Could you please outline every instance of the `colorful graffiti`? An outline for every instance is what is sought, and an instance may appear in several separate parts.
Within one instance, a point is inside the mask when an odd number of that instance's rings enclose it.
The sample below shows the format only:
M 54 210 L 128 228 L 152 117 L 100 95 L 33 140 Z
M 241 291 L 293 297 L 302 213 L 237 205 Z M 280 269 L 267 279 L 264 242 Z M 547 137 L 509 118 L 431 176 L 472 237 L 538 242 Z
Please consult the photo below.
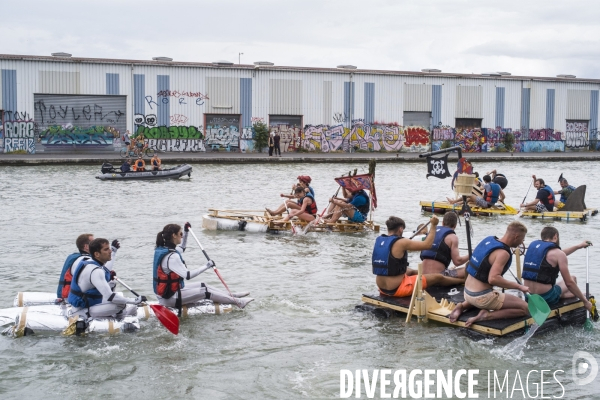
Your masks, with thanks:
M 241 134 L 240 139 L 240 152 L 254 152 L 254 141 L 255 133 L 253 127 L 249 127 L 244 127 Z
M 228 151 L 237 150 L 240 145 L 240 134 L 238 126 L 234 125 L 227 125 L 213 124 L 211 125 L 207 125 L 206 130 L 206 137 L 205 146 L 213 150 L 217 150 L 223 148 Z
M 3 132 L 4 142 L 4 153 L 21 152 L 25 152 L 31 154 L 35 154 L 35 141 L 34 122 L 30 121 L 6 121 L 4 124 Z
M 408 127 L 404 128 L 396 124 L 366 124 L 361 120 L 356 120 L 351 129 L 340 124 L 335 126 L 319 125 L 307 125 L 302 133 L 300 144 L 302 148 L 311 151 L 331 152 L 336 151 L 409 151 L 420 152 L 429 150 L 429 133 L 426 129 L 419 127 Z
M 302 129 L 297 126 L 290 126 L 283 124 L 276 125 L 271 125 L 269 129 L 273 133 L 278 133 L 280 137 L 280 148 L 281 152 L 289 152 L 296 151 L 300 146 L 301 137 Z
M 145 139 L 145 141 L 148 146 L 156 151 L 171 152 L 201 152 L 206 151 L 203 140 L 199 139 L 188 139 L 184 140 L 178 139 Z
M 164 126 L 152 127 L 143 126 L 139 125 L 136 132 L 136 136 L 142 134 L 147 139 L 203 139 L 202 128 L 198 128 L 194 126 L 172 126 L 168 127 Z
M 522 143 L 523 147 L 523 152 L 558 152 L 556 151 L 565 152 L 565 141 L 526 141 Z
M 588 121 L 567 121 L 566 126 L 566 134 L 565 143 L 566 147 L 573 149 L 589 148 L 588 133 Z
M 52 125 L 47 127 L 44 131 L 39 134 L 38 141 L 44 145 L 97 145 L 101 146 L 112 145 L 115 139 L 120 137 L 120 132 L 114 128 L 107 126 L 99 126 L 83 127 L 68 125 Z

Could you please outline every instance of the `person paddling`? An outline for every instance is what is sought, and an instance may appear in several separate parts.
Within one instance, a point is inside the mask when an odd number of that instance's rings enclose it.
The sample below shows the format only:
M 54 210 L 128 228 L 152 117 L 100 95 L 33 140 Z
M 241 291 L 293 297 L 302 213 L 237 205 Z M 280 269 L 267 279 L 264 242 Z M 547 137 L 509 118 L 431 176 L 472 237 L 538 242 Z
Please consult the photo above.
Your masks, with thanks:
M 510 268 L 512 260 L 511 248 L 517 247 L 522 244 L 527 232 L 526 226 L 516 220 L 508 225 L 504 235 L 500 238 L 490 236 L 481 241 L 474 250 L 467 267 L 466 271 L 468 275 L 465 284 L 464 295 L 465 301 L 458 304 L 449 316 L 449 321 L 455 323 L 463 312 L 472 307 L 480 309 L 479 313 L 465 322 L 465 327 L 469 327 L 474 323 L 481 320 L 487 320 L 522 317 L 529 315 L 528 303 L 518 297 L 495 290 L 494 286 L 509 289 L 516 289 L 529 294 L 529 287 L 507 280 L 503 276 Z
M 78 236 L 76 240 L 76 245 L 78 252 L 72 254 L 67 257 L 63 265 L 59 279 L 59 282 L 57 290 L 57 298 L 67 299 L 69 295 L 74 270 L 79 264 L 82 261 L 91 259 L 89 245 L 94 239 L 93 234 L 86 233 Z M 111 260 L 106 263 L 106 268 L 113 271 L 114 260 L 117 251 L 120 247 L 120 242 L 116 239 L 112 241 L 111 250 Z
M 372 257 L 372 271 L 376 276 L 376 283 L 381 294 L 385 296 L 404 297 L 411 296 L 418 276 L 416 271 L 408 269 L 408 251 L 419 251 L 431 248 L 436 234 L 436 228 L 439 221 L 435 216 L 430 219 L 431 229 L 424 242 L 402 237 L 405 227 L 404 221 L 400 218 L 392 216 L 386 222 L 388 234 L 379 236 L 375 242 Z M 461 285 L 465 280 L 445 276 L 441 274 L 423 274 L 422 279 L 422 289 L 436 285 L 444 286 Z
M 108 240 L 101 238 L 96 238 L 88 245 L 91 258 L 80 262 L 75 269 L 68 298 L 68 302 L 72 305 L 71 316 L 79 315 L 94 318 L 133 316 L 137 315 L 137 305 L 145 301 L 145 297 L 128 298 L 113 292 L 116 285 L 114 278 L 116 274 L 107 267 L 107 263 L 111 261 L 112 253 Z
M 442 226 L 436 229 L 433 244 L 429 249 L 422 251 L 420 257 L 423 262 L 423 274 L 429 274 L 438 273 L 443 275 L 462 279 L 465 278 L 465 268 L 448 270 L 451 261 L 457 266 L 465 264 L 469 259 L 468 254 L 460 257 L 458 236 L 455 233 L 454 229 L 456 228 L 458 217 L 455 212 L 446 212 L 443 217 Z
M 288 209 L 293 210 L 299 210 L 301 207 L 301 202 L 295 197 L 294 191 L 299 187 L 303 189 L 305 193 L 310 193 L 314 201 L 315 194 L 314 189 L 310 185 L 311 181 L 311 177 L 306 175 L 301 175 L 297 177 L 299 183 L 292 185 L 292 195 L 280 194 L 280 197 L 289 198 L 284 203 L 279 206 L 274 210 L 268 209 L 270 208 L 265 208 L 268 213 L 272 216 L 276 216 L 280 215 Z
M 544 180 L 540 178 L 536 178 L 536 176 L 532 174 L 532 178 L 534 181 L 534 186 L 538 191 L 536 197 L 532 202 L 528 203 L 524 203 L 519 206 L 527 211 L 534 211 L 538 213 L 549 212 L 554 212 L 555 199 L 554 192 L 550 186 L 546 185 Z
M 183 280 L 190 280 L 215 265 L 212 260 L 202 267 L 192 270 L 188 269 L 182 255 L 186 247 L 188 232 L 191 225 L 188 221 L 185 225 L 185 232 L 182 232 L 181 226 L 177 224 L 168 224 L 157 235 L 153 266 L 153 288 L 160 304 L 169 307 L 174 307 L 180 310 L 182 306 L 199 302 L 206 299 L 223 304 L 234 304 L 242 308 L 255 299 L 251 298 L 241 298 L 248 296 L 250 292 L 232 293 L 233 298 L 227 293 L 218 290 L 201 282 L 187 283 Z
M 592 306 L 578 287 L 576 277 L 570 275 L 567 256 L 579 249 L 587 248 L 592 242 L 586 241 L 563 250 L 560 248 L 559 231 L 553 227 L 544 227 L 541 232 L 541 239 L 531 242 L 525 255 L 522 276 L 524 285 L 528 286 L 532 294 L 538 294 L 551 306 L 555 305 L 562 299 L 577 297 L 583 302 L 586 309 L 591 312 Z M 557 283 L 559 272 L 563 280 Z
M 282 220 L 286 221 L 290 220 L 294 217 L 297 217 L 302 220 L 308 222 L 312 221 L 316 218 L 317 210 L 317 206 L 314 197 L 310 192 L 306 193 L 304 187 L 298 187 L 294 190 L 294 194 L 300 204 L 300 209 L 290 211 L 288 216 L 287 216 Z

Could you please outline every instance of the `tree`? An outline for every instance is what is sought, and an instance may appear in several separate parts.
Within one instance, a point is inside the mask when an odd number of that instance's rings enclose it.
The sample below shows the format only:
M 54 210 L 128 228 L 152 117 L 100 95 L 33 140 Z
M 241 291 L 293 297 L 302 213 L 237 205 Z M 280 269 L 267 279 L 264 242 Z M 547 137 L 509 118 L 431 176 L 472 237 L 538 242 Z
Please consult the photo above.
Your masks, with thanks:
M 268 146 L 269 133 L 269 129 L 267 125 L 263 122 L 257 122 L 253 124 L 253 129 L 254 133 L 253 138 L 255 142 L 255 147 L 259 152 L 263 152 L 261 151 Z

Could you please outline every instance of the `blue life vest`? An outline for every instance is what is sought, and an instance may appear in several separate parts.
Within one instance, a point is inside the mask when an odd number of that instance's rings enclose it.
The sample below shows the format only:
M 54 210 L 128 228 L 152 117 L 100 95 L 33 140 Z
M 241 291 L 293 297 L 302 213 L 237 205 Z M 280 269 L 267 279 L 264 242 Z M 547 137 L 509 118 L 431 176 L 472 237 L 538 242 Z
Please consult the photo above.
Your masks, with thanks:
M 86 253 L 74 253 L 69 255 L 65 261 L 59 278 L 59 282 L 57 290 L 57 298 L 63 298 L 68 297 L 68 292 L 70 291 L 70 287 L 72 280 L 72 275 L 71 268 L 76 260 L 80 257 L 86 255 Z M 63 293 L 64 290 L 67 293 Z
M 494 205 L 498 200 L 501 188 L 499 184 L 494 183 L 490 183 L 491 191 L 491 192 L 486 191 L 484 194 L 484 200 L 490 204 L 490 205 Z
M 433 244 L 431 248 L 427 250 L 422 251 L 420 255 L 421 260 L 429 259 L 438 261 L 443 264 L 447 269 L 451 261 L 451 250 L 449 246 L 444 241 L 447 235 L 452 234 L 456 234 L 454 230 L 447 227 L 442 226 L 436 228 L 436 232 Z
M 549 186 L 547 185 L 540 189 L 541 190 L 545 190 L 549 193 L 546 199 L 542 200 L 540 199 L 541 203 L 546 207 L 548 211 L 552 212 L 554 209 L 555 201 L 555 197 L 553 189 Z
M 558 267 L 552 267 L 546 259 L 547 252 L 552 249 L 556 248 L 561 249 L 556 243 L 540 240 L 536 240 L 530 244 L 525 255 L 522 277 L 524 279 L 546 284 L 555 285 L 559 272 L 560 272 Z
M 173 249 L 161 246 L 156 248 L 154 255 L 153 268 L 153 289 L 156 294 L 166 299 L 170 298 L 181 289 L 185 287 L 184 279 L 172 271 L 168 274 L 165 273 L 161 267 L 161 263 L 165 256 L 171 253 L 176 253 L 184 264 L 185 263 L 180 253 Z
M 495 236 L 489 236 L 480 242 L 473 252 L 466 269 L 468 274 L 480 281 L 485 283 L 489 283 L 489 273 L 492 265 L 489 261 L 489 256 L 494 250 L 503 249 L 509 253 L 509 259 L 503 268 L 502 275 L 508 271 L 512 262 L 512 254 L 509 246 L 501 242 Z
M 107 268 L 99 264 L 96 260 L 91 259 L 80 262 L 75 271 L 71 285 L 71 290 L 67 301 L 73 306 L 79 308 L 87 308 L 102 303 L 102 295 L 95 287 L 84 292 L 82 292 L 78 281 L 82 271 L 89 265 L 93 266 L 93 270 L 100 268 L 104 270 L 106 282 L 110 282 L 111 279 L 110 272 Z
M 366 201 L 367 202 L 363 205 L 354 207 L 366 218 L 370 210 L 370 199 L 369 197 L 364 190 L 360 190 L 353 195 L 349 202 L 350 203 L 351 203 L 358 197 L 364 197 Z
M 393 244 L 403 237 L 395 236 L 381 235 L 376 240 L 373 251 L 372 258 L 372 268 L 373 274 L 380 276 L 396 276 L 405 274 L 408 266 L 408 252 L 405 251 L 404 256 L 400 259 L 395 258 L 391 252 Z

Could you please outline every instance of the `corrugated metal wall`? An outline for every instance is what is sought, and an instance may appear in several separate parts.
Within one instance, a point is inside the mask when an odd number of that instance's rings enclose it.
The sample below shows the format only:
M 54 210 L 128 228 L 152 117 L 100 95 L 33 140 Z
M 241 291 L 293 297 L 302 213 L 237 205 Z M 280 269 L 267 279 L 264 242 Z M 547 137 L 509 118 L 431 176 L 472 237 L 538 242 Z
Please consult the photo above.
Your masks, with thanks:
M 404 111 L 432 111 L 432 86 L 425 84 L 406 84 L 404 87 Z
M 17 102 L 17 70 L 8 70 L 2 69 L 2 73 L 1 77 L 2 83 L 2 106 L 3 110 L 8 111 L 18 111 Z
M 546 104 L 546 128 L 553 129 L 554 127 L 555 104 L 555 89 L 547 89 Z
M 483 99 L 483 88 L 480 86 L 466 86 L 460 85 L 457 87 L 456 102 L 456 118 L 483 118 L 483 109 L 482 105 Z
M 443 125 L 442 122 L 442 85 L 432 85 L 432 123 L 434 127 Z
M 270 79 L 269 96 L 270 101 L 269 106 L 269 114 L 286 115 L 299 115 L 303 114 L 302 110 L 303 88 L 303 80 L 281 79 Z
M 364 111 L 364 119 L 365 123 L 369 124 L 374 121 L 375 99 L 375 84 L 373 83 L 366 82 L 364 85 L 365 94 L 364 99 L 365 104 Z
M 589 90 L 573 90 L 569 89 L 567 92 L 567 108 L 566 119 L 573 120 L 590 120 L 590 105 L 591 95 Z
M 505 102 L 505 87 L 496 87 L 496 108 L 495 127 L 504 127 Z
M 324 124 L 328 125 L 331 123 L 332 115 L 332 81 L 323 81 L 323 115 L 321 121 Z M 305 123 L 306 125 L 306 120 Z M 319 124 L 314 124 L 317 125 Z

